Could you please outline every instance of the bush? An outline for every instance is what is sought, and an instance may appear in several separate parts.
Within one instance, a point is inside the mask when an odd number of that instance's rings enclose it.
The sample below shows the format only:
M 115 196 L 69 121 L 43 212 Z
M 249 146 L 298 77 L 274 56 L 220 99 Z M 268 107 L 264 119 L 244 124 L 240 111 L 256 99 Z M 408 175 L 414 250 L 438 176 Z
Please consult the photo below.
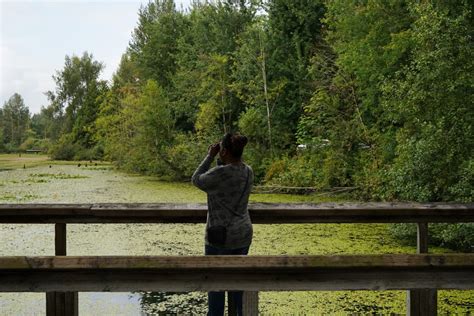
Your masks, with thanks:
M 24 151 L 31 149 L 40 149 L 46 151 L 50 148 L 51 144 L 49 139 L 39 139 L 35 137 L 29 137 L 20 145 L 19 150 Z
M 302 154 L 292 158 L 284 157 L 272 163 L 268 168 L 265 177 L 265 183 L 284 186 L 309 187 L 321 187 L 324 183 L 323 178 L 322 180 L 323 175 L 321 171 L 321 162 L 319 157 L 309 154 Z
M 458 181 L 453 185 L 448 188 L 450 196 L 450 200 L 453 200 L 465 203 L 473 202 L 474 194 L 474 158 L 464 162 L 464 163 L 461 167 L 457 177 Z
M 18 151 L 18 147 L 15 144 L 11 143 L 7 143 L 5 144 L 4 145 L 4 151 L 7 153 L 14 153 Z
M 62 136 L 57 144 L 50 147 L 49 153 L 52 159 L 59 160 L 98 160 L 103 158 L 104 152 L 102 145 L 97 145 L 91 148 L 86 148 L 78 143 L 73 142 L 73 138 L 71 134 L 66 134 Z
M 171 170 L 171 175 L 173 179 L 189 180 L 202 159 L 203 159 L 207 151 L 207 145 L 197 140 L 196 137 L 190 134 L 179 134 L 176 138 L 176 144 L 168 149 L 167 154 L 173 165 L 173 170 Z
M 474 252 L 474 223 L 459 223 L 455 224 L 437 223 L 429 225 L 429 241 L 432 245 L 445 247 L 464 252 Z M 390 229 L 391 233 L 399 240 L 405 244 L 410 245 L 416 245 L 416 241 L 417 229 L 416 224 L 391 224 Z
M 70 134 L 66 134 L 62 136 L 57 144 L 52 146 L 49 152 L 52 159 L 57 160 L 73 160 L 77 152 L 81 149 L 80 145 L 73 143 Z
M 92 148 L 87 148 L 79 147 L 74 155 L 74 160 L 101 160 L 103 157 L 103 148 L 100 146 L 96 146 Z

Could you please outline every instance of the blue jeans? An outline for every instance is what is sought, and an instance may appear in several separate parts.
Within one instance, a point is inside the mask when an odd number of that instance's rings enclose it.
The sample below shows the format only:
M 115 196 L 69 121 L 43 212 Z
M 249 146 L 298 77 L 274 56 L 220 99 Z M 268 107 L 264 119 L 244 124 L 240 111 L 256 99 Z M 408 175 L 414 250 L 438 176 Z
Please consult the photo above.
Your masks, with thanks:
M 225 292 L 208 292 L 208 316 L 217 316 L 224 315 L 225 297 Z M 226 249 L 214 247 L 209 245 L 205 245 L 205 255 L 248 255 L 249 247 L 240 248 L 234 249 Z M 228 293 L 228 298 L 232 297 L 233 301 L 235 304 L 237 312 L 237 315 L 242 315 L 242 303 L 243 291 L 232 291 Z

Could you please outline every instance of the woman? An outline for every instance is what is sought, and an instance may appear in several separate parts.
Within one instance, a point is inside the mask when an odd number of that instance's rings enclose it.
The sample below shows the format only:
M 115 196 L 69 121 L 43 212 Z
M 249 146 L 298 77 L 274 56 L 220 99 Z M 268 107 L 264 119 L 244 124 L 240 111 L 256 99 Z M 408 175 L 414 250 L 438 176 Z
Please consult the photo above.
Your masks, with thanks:
M 251 167 L 242 162 L 243 149 L 247 143 L 247 137 L 237 134 L 226 134 L 220 142 L 209 146 L 208 153 L 192 176 L 192 183 L 208 194 L 208 207 L 205 242 L 205 255 L 247 255 L 252 239 L 253 230 L 247 206 L 250 193 L 253 182 L 253 172 Z M 208 315 L 224 315 L 225 292 L 208 292 L 209 305 Z M 228 294 L 234 301 L 238 315 L 242 315 L 242 292 L 229 292 Z M 211 164 L 218 153 L 219 156 L 218 166 L 210 169 Z

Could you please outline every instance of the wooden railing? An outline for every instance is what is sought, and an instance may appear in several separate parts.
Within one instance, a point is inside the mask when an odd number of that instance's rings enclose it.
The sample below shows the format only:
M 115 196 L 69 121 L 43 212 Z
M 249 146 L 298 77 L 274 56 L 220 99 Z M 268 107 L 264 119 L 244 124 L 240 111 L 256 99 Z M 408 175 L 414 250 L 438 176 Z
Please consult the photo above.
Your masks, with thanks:
M 31 257 L 0 257 L 0 268 L 2 280 L 0 284 L 0 291 L 31 292 L 65 291 L 96 292 L 153 291 L 221 291 L 225 290 L 264 291 L 362 290 L 389 290 L 434 288 L 455 289 L 469 289 L 474 287 L 474 254 L 419 255 L 411 254 L 395 255 L 338 255 L 328 256 L 320 255 L 298 256 L 57 256 Z
M 467 254 L 444 255 L 404 255 L 263 257 L 259 256 L 235 257 L 97 257 L 6 257 L 0 258 L 1 291 L 69 291 L 67 292 L 47 292 L 47 315 L 77 314 L 77 291 L 96 290 L 112 290 L 116 288 L 122 290 L 200 290 L 205 291 L 217 289 L 226 290 L 238 289 L 254 291 L 261 290 L 277 290 L 368 289 L 372 290 L 391 289 L 409 289 L 407 312 L 411 315 L 435 315 L 437 307 L 436 288 L 474 288 L 474 256 Z M 253 204 L 248 207 L 254 224 L 299 223 L 418 223 L 418 242 L 417 253 L 428 253 L 428 222 L 474 222 L 474 204 L 355 203 L 324 203 L 320 204 Z M 66 223 L 205 223 L 207 208 L 205 204 L 0 204 L 0 223 L 55 223 L 55 256 L 66 256 Z M 251 314 L 256 312 L 257 301 L 254 295 L 245 295 L 251 302 L 245 308 Z M 233 276 L 236 282 L 215 282 L 219 275 L 226 278 Z M 147 282 L 149 275 L 155 275 L 165 282 Z M 88 280 L 88 286 L 80 285 L 79 280 Z M 143 280 L 137 284 L 129 283 L 134 279 Z

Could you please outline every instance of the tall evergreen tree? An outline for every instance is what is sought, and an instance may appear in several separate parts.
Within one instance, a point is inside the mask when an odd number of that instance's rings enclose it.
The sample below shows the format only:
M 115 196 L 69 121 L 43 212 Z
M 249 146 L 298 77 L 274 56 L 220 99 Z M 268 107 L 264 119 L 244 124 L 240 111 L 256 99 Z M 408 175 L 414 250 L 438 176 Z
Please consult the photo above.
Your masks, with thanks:
M 175 72 L 176 68 L 176 57 L 178 46 L 178 41 L 186 27 L 186 20 L 182 13 L 176 10 L 175 4 L 173 0 L 155 0 L 150 2 L 145 6 L 141 7 L 138 14 L 139 18 L 138 25 L 134 30 L 128 50 L 133 61 L 137 64 L 141 77 L 145 81 L 153 78 L 161 87 L 169 87 L 172 83 L 171 79 Z
M 30 119 L 30 115 L 28 107 L 26 106 L 22 97 L 18 93 L 14 93 L 4 104 L 1 110 L 0 120 L 2 132 L 3 143 L 8 145 L 11 149 L 17 149 L 26 138 L 27 136 L 26 132 L 29 127 Z
M 322 38 L 322 19 L 325 13 L 325 6 L 323 2 L 310 0 L 302 1 L 280 0 L 272 0 L 267 3 L 268 21 L 269 54 L 266 62 L 269 75 L 267 81 L 285 82 L 284 89 L 275 104 L 273 116 L 276 125 L 282 135 L 286 135 L 287 140 L 278 144 L 287 149 L 289 145 L 293 148 L 297 122 L 302 112 L 303 105 L 309 100 L 312 90 L 309 84 L 308 66 L 317 46 L 321 44 Z
M 86 147 L 90 147 L 94 145 L 94 125 L 99 109 L 100 100 L 98 99 L 107 89 L 106 82 L 99 79 L 100 74 L 104 67 L 102 63 L 94 60 L 92 55 L 85 52 L 81 57 L 75 56 L 66 56 L 65 61 L 64 68 L 56 73 L 53 77 L 56 84 L 56 91 L 48 91 L 47 95 L 50 102 L 50 106 L 54 111 L 54 116 L 58 117 L 62 122 L 62 134 L 70 134 L 72 141 Z

